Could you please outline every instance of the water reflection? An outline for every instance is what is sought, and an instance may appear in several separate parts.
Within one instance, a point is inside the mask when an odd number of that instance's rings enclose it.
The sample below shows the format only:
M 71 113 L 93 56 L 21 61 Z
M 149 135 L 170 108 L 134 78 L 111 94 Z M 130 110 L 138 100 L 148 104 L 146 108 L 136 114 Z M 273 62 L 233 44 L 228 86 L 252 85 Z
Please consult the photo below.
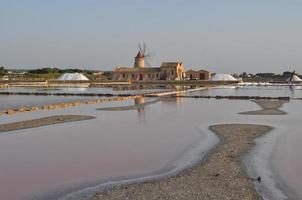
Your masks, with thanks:
M 285 97 L 298 98 L 302 98 L 302 87 L 300 86 L 294 85 L 278 86 L 280 85 L 272 86 L 274 85 L 262 86 L 257 86 L 249 85 L 251 86 L 245 85 L 247 86 L 228 86 L 218 87 L 212 88 L 208 90 L 204 90 L 193 92 L 185 95 L 188 96 L 200 95 L 207 96 L 257 96 L 261 96 L 278 97 L 282 96 Z
M 145 123 L 146 122 L 146 118 L 145 107 L 143 106 L 145 103 L 145 97 L 138 97 L 134 99 L 134 105 L 137 106 L 138 120 L 139 124 Z
M 147 114 L 151 112 L 151 107 L 148 105 L 151 105 L 160 102 L 165 106 L 169 105 L 168 106 L 176 108 L 180 107 L 184 99 L 179 97 L 171 97 L 151 98 L 146 98 L 142 96 L 133 99 L 133 103 L 132 105 L 113 107 L 109 107 L 99 108 L 96 110 L 105 111 L 124 111 L 135 110 L 137 111 L 137 115 L 138 123 L 142 124 L 146 123 L 146 120 Z
M 184 98 L 180 97 L 162 97 L 164 98 L 160 98 L 160 100 L 163 104 L 176 107 L 177 108 L 179 108 L 183 102 L 184 100 Z

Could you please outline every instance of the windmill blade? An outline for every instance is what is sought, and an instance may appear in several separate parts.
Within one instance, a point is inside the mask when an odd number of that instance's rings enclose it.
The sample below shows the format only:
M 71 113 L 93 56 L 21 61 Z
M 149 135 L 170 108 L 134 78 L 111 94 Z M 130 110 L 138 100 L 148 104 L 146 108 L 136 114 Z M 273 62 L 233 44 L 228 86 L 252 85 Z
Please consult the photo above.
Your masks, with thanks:
M 153 54 L 149 52 L 150 53 L 144 54 L 144 57 L 149 57 L 149 58 L 153 56 Z
M 147 60 L 149 59 L 145 59 L 145 64 L 147 67 L 151 67 L 151 65 L 149 61 Z
M 145 54 L 146 52 L 146 43 L 143 43 L 143 52 L 141 53 Z
M 143 53 L 143 49 L 141 43 L 139 43 L 138 46 L 140 52 Z

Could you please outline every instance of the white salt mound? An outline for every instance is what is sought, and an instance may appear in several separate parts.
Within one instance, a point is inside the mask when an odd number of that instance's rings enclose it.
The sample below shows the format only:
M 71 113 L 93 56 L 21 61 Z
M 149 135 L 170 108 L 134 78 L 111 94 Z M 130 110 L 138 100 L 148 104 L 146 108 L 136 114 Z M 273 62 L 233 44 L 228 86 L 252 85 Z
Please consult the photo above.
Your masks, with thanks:
M 297 82 L 301 82 L 302 80 L 302 78 L 301 80 L 298 76 L 294 75 L 292 78 L 292 81 L 291 79 L 290 81 L 291 77 L 286 80 L 288 81 Z
M 210 80 L 215 81 L 236 81 L 236 79 L 232 76 L 229 74 L 217 74 L 213 75 L 210 79 Z
M 66 73 L 62 75 L 57 79 L 60 80 L 64 80 L 62 81 L 67 80 L 90 80 L 82 74 L 78 73 Z

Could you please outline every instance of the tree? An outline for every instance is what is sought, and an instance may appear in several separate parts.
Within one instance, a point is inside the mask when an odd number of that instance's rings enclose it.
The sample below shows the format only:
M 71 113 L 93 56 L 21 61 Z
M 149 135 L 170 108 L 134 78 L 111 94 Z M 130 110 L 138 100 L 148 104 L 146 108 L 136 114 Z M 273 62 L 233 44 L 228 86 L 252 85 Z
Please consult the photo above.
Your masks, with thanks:
M 283 76 L 286 77 L 291 77 L 293 72 L 288 71 L 284 71 L 286 72 L 283 72 Z
M 3 76 L 7 74 L 7 70 L 2 66 L 1 68 L 0 66 L 0 76 Z

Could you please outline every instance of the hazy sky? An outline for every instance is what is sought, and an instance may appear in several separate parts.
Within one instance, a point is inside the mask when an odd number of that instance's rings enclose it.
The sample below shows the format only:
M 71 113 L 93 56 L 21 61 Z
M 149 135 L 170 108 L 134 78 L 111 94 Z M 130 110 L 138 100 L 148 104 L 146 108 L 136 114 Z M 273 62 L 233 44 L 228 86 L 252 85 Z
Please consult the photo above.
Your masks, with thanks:
M 196 69 L 202 68 L 217 72 L 255 72 L 259 71 L 266 72 L 272 71 L 277 72 L 296 69 L 297 73 L 302 73 L 302 0 L 0 0 L 0 66 L 8 66 L 15 68 L 31 68 L 48 66 L 65 67 L 74 67 L 105 70 L 110 70 L 114 66 L 132 66 L 139 42 L 146 42 L 153 55 L 150 61 L 153 66 L 159 66 L 162 61 L 183 61 L 187 69 L 191 68 Z

